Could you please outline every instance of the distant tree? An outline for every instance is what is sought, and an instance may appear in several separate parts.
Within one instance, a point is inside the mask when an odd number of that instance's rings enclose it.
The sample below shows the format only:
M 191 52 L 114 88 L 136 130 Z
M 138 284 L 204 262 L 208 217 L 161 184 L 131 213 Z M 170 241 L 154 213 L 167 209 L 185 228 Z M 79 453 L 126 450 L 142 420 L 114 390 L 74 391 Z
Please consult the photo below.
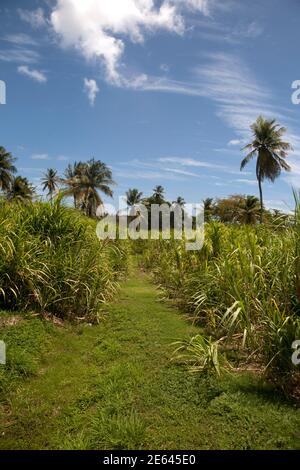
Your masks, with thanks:
M 211 219 L 214 213 L 215 208 L 213 200 L 213 198 L 207 198 L 203 200 L 204 216 L 205 223 L 211 221 Z
M 132 207 L 141 203 L 142 199 L 143 193 L 138 190 L 139 189 L 133 188 L 135 189 L 129 189 L 126 193 L 126 201 L 128 206 L 131 207 Z
M 161 204 L 165 203 L 164 196 L 165 192 L 164 188 L 160 185 L 157 185 L 153 190 L 153 194 L 151 198 L 150 199 L 154 202 L 151 202 L 157 204 Z
M 102 193 L 109 197 L 113 197 L 113 192 L 110 186 L 114 184 L 112 177 L 112 171 L 106 164 L 98 160 L 98 161 L 93 158 L 83 164 L 83 162 L 75 163 L 73 167 L 69 166 L 66 171 L 67 178 L 62 180 L 65 185 L 61 192 L 64 198 L 73 195 L 75 208 L 80 208 L 88 217 L 95 217 L 98 206 L 103 206 L 103 202 L 99 193 Z
M 226 198 L 218 199 L 216 200 L 214 212 L 217 219 L 224 223 L 233 223 L 237 221 L 239 207 L 244 196 L 238 195 L 233 195 Z
M 129 213 L 130 217 L 129 222 L 138 214 L 140 215 L 140 211 L 136 211 L 138 205 L 142 203 L 142 199 L 143 193 L 138 190 L 139 189 L 134 188 L 133 189 L 129 189 L 126 193 L 126 198 L 127 206 L 131 208 Z
M 73 198 L 75 208 L 78 208 L 79 202 L 82 195 L 79 183 L 81 175 L 83 171 L 84 164 L 81 162 L 76 162 L 73 164 L 69 164 L 64 173 L 65 178 L 61 179 L 61 183 L 65 185 L 61 192 L 66 197 L 72 196 Z
M 13 175 L 16 171 L 16 166 L 15 168 L 14 163 L 16 159 L 9 152 L 8 153 L 4 147 L 0 146 L 0 190 L 4 191 L 5 192 L 9 190 L 11 186 L 13 179 Z
M 51 202 L 52 202 L 54 193 L 57 191 L 59 178 L 57 176 L 57 171 L 51 168 L 49 170 L 48 168 L 42 179 L 43 191 L 47 190 L 48 192 L 48 197 L 49 197 Z
M 245 146 L 243 150 L 250 151 L 242 161 L 241 164 L 241 171 L 247 165 L 252 158 L 256 157 L 256 176 L 258 181 L 260 200 L 260 223 L 263 223 L 263 202 L 262 183 L 266 178 L 272 182 L 281 174 L 281 170 L 290 171 L 290 166 L 286 163 L 285 159 L 292 148 L 290 144 L 282 140 L 282 136 L 286 133 L 286 129 L 278 125 L 274 119 L 270 120 L 265 119 L 261 116 L 259 116 L 254 124 L 250 125 L 253 132 L 253 138 L 252 142 Z
M 18 200 L 22 202 L 24 202 L 32 200 L 33 196 L 34 196 L 35 192 L 33 187 L 25 177 L 17 176 L 12 180 L 12 182 L 10 188 L 7 192 L 7 196 L 8 200 Z
M 153 189 L 153 194 L 149 197 L 143 199 L 142 202 L 146 207 L 148 211 L 148 225 L 150 229 L 152 225 L 151 214 L 151 206 L 155 204 L 158 205 L 166 204 L 170 206 L 171 206 L 170 202 L 166 201 L 164 197 L 165 191 L 163 187 L 159 185 Z M 162 215 L 160 212 L 159 221 L 159 226 L 161 230 L 162 224 Z
M 173 204 L 178 206 L 182 208 L 184 208 L 184 207 L 186 203 L 183 197 L 179 196 L 174 202 L 173 200 Z
M 248 195 L 240 200 L 238 204 L 237 211 L 237 216 L 236 218 L 240 223 L 252 225 L 256 224 L 259 219 L 260 213 L 260 208 L 259 199 L 254 196 Z
M 174 210 L 170 213 L 170 225 L 171 229 L 182 230 L 183 226 L 184 217 L 188 217 L 184 210 L 186 202 L 185 201 L 183 197 L 179 196 L 178 196 L 176 200 L 172 202 L 172 205 Z M 178 209 L 182 210 L 181 211 L 181 219 L 179 218 L 177 213 L 177 218 L 175 215 L 174 211 Z

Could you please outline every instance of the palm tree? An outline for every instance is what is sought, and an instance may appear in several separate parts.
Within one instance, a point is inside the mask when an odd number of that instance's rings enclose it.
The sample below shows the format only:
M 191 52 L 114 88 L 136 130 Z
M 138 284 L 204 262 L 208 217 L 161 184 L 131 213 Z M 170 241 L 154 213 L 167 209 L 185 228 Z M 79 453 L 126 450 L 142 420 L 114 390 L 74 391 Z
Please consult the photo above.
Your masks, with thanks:
M 151 198 L 152 202 L 158 204 L 162 204 L 165 202 L 164 199 L 164 195 L 165 191 L 163 187 L 161 185 L 157 185 L 153 190 L 153 194 Z
M 138 191 L 138 189 L 134 188 L 135 189 L 130 189 L 126 192 L 126 196 L 127 204 L 128 206 L 132 207 L 141 203 L 143 193 Z
M 34 195 L 34 189 L 33 187 L 25 177 L 17 176 L 12 180 L 12 182 L 10 188 L 7 192 L 7 196 L 8 200 L 18 200 L 22 202 L 24 202 L 28 201 L 32 199 Z
M 213 198 L 207 198 L 203 200 L 204 217 L 205 221 L 205 222 L 209 222 L 211 219 L 212 214 L 213 216 L 214 209 Z
M 13 181 L 13 175 L 16 171 L 16 169 L 14 165 L 15 158 L 9 152 L 8 153 L 4 147 L 0 146 L 0 190 L 4 191 L 8 191 L 10 189 L 12 181 Z
M 99 190 L 107 196 L 112 197 L 113 193 L 110 187 L 114 182 L 112 178 L 112 171 L 106 164 L 93 158 L 84 164 L 83 162 L 75 163 L 73 167 L 69 166 L 66 171 L 67 179 L 62 180 L 66 186 L 62 191 L 63 197 L 67 197 L 73 194 L 75 207 L 83 210 L 88 217 L 96 217 L 96 212 L 98 207 L 103 205 L 103 202 L 98 192 Z
M 74 207 L 77 208 L 79 204 L 80 194 L 80 189 L 79 184 L 81 175 L 83 171 L 84 164 L 81 162 L 78 163 L 76 162 L 72 165 L 70 163 L 65 171 L 65 179 L 60 179 L 61 183 L 65 184 L 65 188 L 61 191 L 63 195 L 67 197 L 69 196 L 73 196 L 74 203 Z
M 139 189 L 133 188 L 135 189 L 129 189 L 126 193 L 126 198 L 127 206 L 131 207 L 130 208 L 130 214 L 131 216 L 135 216 L 135 208 L 141 204 L 142 200 L 143 193 L 138 190 Z
M 237 220 L 242 223 L 252 225 L 256 223 L 259 218 L 260 210 L 260 204 L 259 199 L 255 196 L 248 195 L 239 202 L 237 209 Z
M 256 175 L 259 187 L 260 203 L 260 222 L 263 223 L 263 205 L 262 182 L 267 179 L 273 182 L 281 174 L 281 170 L 290 171 L 290 166 L 286 163 L 285 159 L 292 148 L 289 143 L 282 140 L 282 136 L 286 133 L 286 129 L 278 125 L 274 119 L 270 120 L 265 119 L 261 116 L 259 116 L 254 124 L 250 125 L 253 132 L 253 138 L 252 142 L 245 146 L 243 150 L 250 151 L 242 161 L 241 164 L 241 171 L 247 165 L 252 158 L 256 157 Z
M 184 197 L 183 199 L 180 195 L 174 202 L 173 200 L 173 204 L 182 208 L 184 207 L 186 203 L 184 199 Z
M 59 180 L 57 176 L 57 171 L 53 169 L 47 169 L 47 171 L 44 175 L 42 180 L 43 190 L 43 191 L 48 190 L 48 197 L 50 197 L 51 204 L 53 199 L 53 195 L 56 191 L 58 187 L 58 182 Z

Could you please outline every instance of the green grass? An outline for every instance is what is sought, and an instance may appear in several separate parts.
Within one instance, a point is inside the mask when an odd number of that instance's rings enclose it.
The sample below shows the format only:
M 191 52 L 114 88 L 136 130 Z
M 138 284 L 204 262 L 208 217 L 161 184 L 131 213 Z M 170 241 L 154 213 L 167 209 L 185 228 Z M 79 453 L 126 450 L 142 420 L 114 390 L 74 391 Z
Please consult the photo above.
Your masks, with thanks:
M 0 432 L 0 449 L 218 449 L 299 449 L 300 410 L 283 400 L 273 388 L 248 374 L 229 376 L 219 379 L 213 376 L 188 373 L 185 368 L 169 361 L 173 348 L 170 344 L 175 340 L 188 339 L 200 330 L 186 322 L 180 313 L 159 301 L 157 292 L 145 275 L 136 274 L 123 284 L 120 301 L 110 306 L 104 321 L 97 326 L 83 325 L 58 327 L 41 320 L 27 317 L 15 325 L 0 328 L 0 339 L 4 336 L 8 346 L 9 365 L 2 375 L 2 428 Z M 14 367 L 23 353 L 22 367 Z

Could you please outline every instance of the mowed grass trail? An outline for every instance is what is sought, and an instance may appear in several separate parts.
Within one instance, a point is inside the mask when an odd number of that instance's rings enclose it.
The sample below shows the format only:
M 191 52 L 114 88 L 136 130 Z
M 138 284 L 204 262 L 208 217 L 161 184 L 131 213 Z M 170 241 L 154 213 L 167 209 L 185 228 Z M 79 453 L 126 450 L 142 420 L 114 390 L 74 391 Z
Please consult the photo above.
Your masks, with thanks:
M 102 323 L 97 326 L 86 325 L 57 327 L 39 319 L 26 318 L 13 325 L 0 328 L 0 340 L 4 335 L 8 350 L 8 377 L 1 376 L 6 391 L 2 394 L 0 445 L 1 449 L 239 449 L 300 448 L 300 412 L 291 404 L 286 403 L 269 387 L 250 375 L 229 376 L 221 380 L 188 373 L 184 367 L 170 363 L 171 343 L 178 339 L 185 339 L 199 331 L 187 322 L 180 313 L 158 300 L 158 292 L 145 275 L 137 272 L 122 287 L 121 296 L 109 309 Z

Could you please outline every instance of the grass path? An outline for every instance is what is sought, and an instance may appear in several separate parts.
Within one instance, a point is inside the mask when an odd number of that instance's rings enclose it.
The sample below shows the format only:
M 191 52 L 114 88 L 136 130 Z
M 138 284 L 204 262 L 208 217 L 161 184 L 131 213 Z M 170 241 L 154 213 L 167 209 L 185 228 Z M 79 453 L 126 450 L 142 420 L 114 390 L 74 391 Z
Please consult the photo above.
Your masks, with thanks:
M 143 274 L 135 273 L 122 287 L 121 298 L 111 307 L 104 321 L 98 326 L 68 326 L 64 328 L 54 327 L 39 320 L 27 319 L 14 326 L 9 327 L 6 336 L 12 371 L 19 359 L 18 351 L 25 348 L 21 361 L 28 367 L 28 362 L 32 364 L 33 374 L 25 378 L 19 373 L 13 388 L 2 400 L 2 429 L 0 433 L 0 448 L 5 449 L 179 449 L 212 449 L 299 448 L 300 413 L 294 407 L 281 401 L 268 386 L 262 384 L 256 379 L 246 375 L 218 380 L 189 374 L 181 367 L 170 363 L 171 342 L 177 339 L 187 338 L 198 330 L 185 321 L 180 313 L 160 302 L 155 288 Z

